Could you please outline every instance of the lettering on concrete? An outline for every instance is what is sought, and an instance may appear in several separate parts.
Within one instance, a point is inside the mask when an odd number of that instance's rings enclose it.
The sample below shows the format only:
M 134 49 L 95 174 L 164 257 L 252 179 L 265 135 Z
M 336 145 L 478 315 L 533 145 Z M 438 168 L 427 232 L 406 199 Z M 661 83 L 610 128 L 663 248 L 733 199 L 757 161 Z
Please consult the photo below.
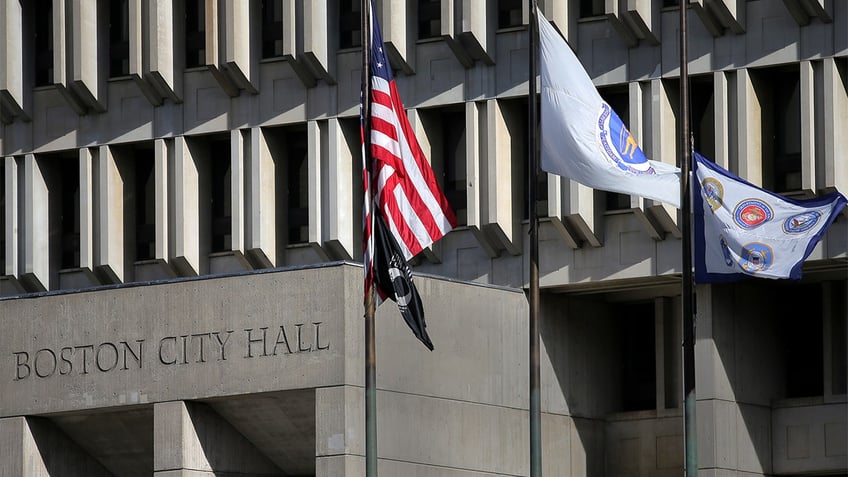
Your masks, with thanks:
M 40 348 L 36 350 L 24 350 L 12 352 L 14 381 L 33 379 L 135 370 L 153 366 L 176 366 L 225 361 L 229 359 L 251 359 L 322 351 L 330 349 L 330 344 L 321 333 L 323 322 L 313 322 L 271 327 L 248 328 L 239 333 L 234 330 L 226 330 L 165 336 L 154 342 L 149 342 L 145 339 L 110 341 L 93 344 Z M 146 349 L 152 345 L 155 351 L 151 355 Z

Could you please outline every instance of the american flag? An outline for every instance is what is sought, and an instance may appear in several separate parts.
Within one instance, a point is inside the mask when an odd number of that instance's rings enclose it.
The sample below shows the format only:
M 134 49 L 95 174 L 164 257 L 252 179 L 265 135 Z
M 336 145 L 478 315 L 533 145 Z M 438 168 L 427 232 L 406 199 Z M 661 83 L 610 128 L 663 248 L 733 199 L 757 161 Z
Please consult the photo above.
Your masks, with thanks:
M 363 247 L 364 251 L 366 296 L 376 277 L 378 291 L 381 297 L 389 296 L 401 303 L 386 286 L 381 286 L 379 276 L 384 270 L 376 270 L 382 263 L 375 263 L 375 242 L 371 229 L 370 214 L 375 204 L 378 213 L 375 219 L 382 219 L 404 261 L 402 268 L 409 270 L 405 262 L 448 233 L 456 224 L 456 219 L 418 143 L 407 117 L 397 89 L 390 64 L 386 55 L 379 24 L 371 7 L 371 70 L 367 77 L 371 85 L 371 95 L 368 99 L 363 92 L 362 101 L 370 101 L 370 125 L 363 117 L 363 140 L 367 133 L 371 143 L 370 151 L 363 151 L 363 175 L 365 190 Z M 370 201 L 370 189 L 374 186 L 374 205 Z M 367 163 L 371 159 L 371 177 L 369 181 Z

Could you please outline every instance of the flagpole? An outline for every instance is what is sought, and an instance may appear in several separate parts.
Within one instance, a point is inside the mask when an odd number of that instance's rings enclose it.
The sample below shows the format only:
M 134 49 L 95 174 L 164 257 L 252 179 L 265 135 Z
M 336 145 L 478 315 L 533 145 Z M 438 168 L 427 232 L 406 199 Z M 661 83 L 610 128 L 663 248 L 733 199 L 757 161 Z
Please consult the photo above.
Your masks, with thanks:
M 692 251 L 690 178 L 692 151 L 689 120 L 689 94 L 687 24 L 687 4 L 689 0 L 680 0 L 680 100 L 679 155 L 681 159 L 681 230 L 683 238 L 682 243 L 682 293 L 684 410 L 685 472 L 686 477 L 694 477 L 698 476 L 695 380 L 695 359 L 694 346 L 695 342 L 694 287 L 692 260 Z
M 365 373 L 366 477 L 377 477 L 377 461 L 376 388 L 376 365 L 375 320 L 376 305 L 375 288 L 373 282 L 366 292 L 365 311 Z M 367 217 L 370 222 L 369 229 L 373 238 L 374 228 L 374 215 L 377 211 L 374 206 L 374 188 L 372 182 L 371 144 L 370 135 L 371 105 L 371 83 L 370 79 L 371 59 L 371 0 L 361 0 L 361 10 L 362 84 L 363 149 L 368 195 L 364 200 L 369 201 L 371 213 Z
M 540 301 L 538 255 L 538 229 L 539 221 L 537 209 L 538 195 L 537 191 L 539 168 L 537 124 L 537 109 L 536 86 L 538 46 L 538 16 L 536 0 L 530 0 L 529 51 L 528 112 L 528 134 L 529 154 L 528 193 L 530 240 L 529 279 L 529 364 L 530 412 L 530 477 L 542 477 L 540 382 Z

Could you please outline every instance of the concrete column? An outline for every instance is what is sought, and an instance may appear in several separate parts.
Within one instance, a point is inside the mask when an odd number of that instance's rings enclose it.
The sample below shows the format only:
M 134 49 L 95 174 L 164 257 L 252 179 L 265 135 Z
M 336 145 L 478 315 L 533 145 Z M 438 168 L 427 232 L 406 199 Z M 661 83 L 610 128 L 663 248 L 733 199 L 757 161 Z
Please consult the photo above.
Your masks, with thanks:
M 231 227 L 232 241 L 231 250 L 243 254 L 247 248 L 249 238 L 247 234 L 245 212 L 250 210 L 249 206 L 250 198 L 246 189 L 247 180 L 246 176 L 250 173 L 249 166 L 245 169 L 245 163 L 251 156 L 250 148 L 252 143 L 250 137 L 250 130 L 243 130 L 235 129 L 230 131 L 231 159 Z
M 844 68 L 840 71 L 834 58 L 826 58 L 822 60 L 823 84 L 823 106 L 824 116 L 823 120 L 824 132 L 828 137 L 824 142 L 824 157 L 817 160 L 817 167 L 823 170 L 823 184 L 818 184 L 820 188 L 836 189 L 845 192 L 848 188 L 848 163 L 843 156 L 848 148 L 848 135 L 843 133 L 848 130 L 848 89 L 846 89 L 848 71 Z M 843 60 L 843 66 L 847 65 Z
M 381 23 L 384 43 L 386 51 L 393 66 L 398 67 L 407 74 L 414 74 L 416 32 L 417 26 L 415 22 L 417 15 L 414 4 L 406 1 L 390 1 L 383 1 L 378 10 L 378 17 Z
M 225 62 L 228 74 L 238 87 L 249 91 L 254 94 L 258 93 L 258 54 L 251 54 L 257 50 L 251 47 L 259 43 L 254 42 L 252 36 L 259 30 L 251 27 L 252 12 L 250 7 L 252 2 L 248 0 L 230 0 L 225 3 Z
M 266 267 L 273 267 L 277 265 L 277 241 L 276 218 L 277 214 L 276 163 L 268 144 L 264 130 L 258 127 L 253 127 L 250 132 L 250 156 L 245 158 L 245 163 L 249 165 L 249 184 L 250 207 L 244 219 L 249 222 L 247 226 L 250 231 L 250 241 L 248 245 L 248 250 L 254 261 Z
M 497 27 L 497 2 L 490 2 L 483 0 L 462 0 L 462 16 L 460 24 L 461 28 L 459 35 L 464 46 L 472 58 L 479 60 L 489 65 L 493 65 L 496 54 L 496 46 L 495 31 Z
M 811 193 L 815 192 L 817 188 L 815 175 L 816 153 L 816 123 L 815 119 L 816 91 L 816 84 L 814 66 L 821 68 L 810 61 L 801 61 L 799 64 L 800 74 L 799 91 L 801 112 L 800 116 L 801 168 L 801 190 Z
M 741 69 L 736 72 L 736 100 L 737 108 L 736 117 L 738 122 L 736 126 L 737 147 L 735 152 L 736 172 L 739 176 L 758 186 L 762 186 L 762 152 L 761 133 L 762 129 L 761 108 L 755 92 L 750 72 L 746 69 Z
M 27 154 L 24 158 L 24 170 L 23 197 L 24 203 L 22 216 L 24 233 L 20 244 L 23 249 L 23 266 L 19 278 L 26 283 L 27 288 L 33 290 L 46 290 L 51 287 L 50 278 L 50 255 L 49 238 L 50 230 L 48 192 L 48 185 L 41 166 L 34 154 Z
M 498 248 L 483 231 L 488 221 L 486 188 L 495 185 L 487 183 L 485 158 L 489 156 L 489 147 L 485 122 L 488 115 L 487 110 L 488 106 L 486 102 L 472 102 L 465 102 L 465 142 L 467 217 L 466 225 L 471 229 L 483 250 L 491 257 L 497 257 L 499 253 Z M 441 124 L 437 123 L 437 127 L 442 128 Z M 443 139 L 438 138 L 440 145 Z
M 71 47 L 65 52 L 72 55 L 72 62 L 70 78 L 71 82 L 70 87 L 86 106 L 98 112 L 106 112 L 106 74 L 100 67 L 99 60 L 102 42 L 98 31 L 105 21 L 102 17 L 102 11 L 99 7 L 100 2 L 86 1 L 72 1 L 68 12 L 71 16 Z
M 205 255 L 201 261 L 200 238 L 200 217 L 201 213 L 199 200 L 200 188 L 200 170 L 187 141 L 185 137 L 180 136 L 175 138 L 173 186 L 174 194 L 173 203 L 169 203 L 168 213 L 174 215 L 174 234 L 172 263 L 182 275 L 195 275 L 205 273 L 207 261 Z
M 327 140 L 327 123 L 322 121 L 309 121 L 307 125 L 308 145 L 308 202 L 309 230 L 308 234 L 310 246 L 324 259 L 328 258 L 322 247 L 324 232 L 324 184 L 323 180 L 326 161 L 322 159 L 326 156 Z
M 315 389 L 316 435 L 316 477 L 341 477 L 364 476 L 365 464 L 365 450 L 364 393 L 361 387 L 345 386 L 321 388 Z
M 326 177 L 327 181 L 326 202 L 326 213 L 327 231 L 322 243 L 335 259 L 352 260 L 357 245 L 354 239 L 355 227 L 361 224 L 361 220 L 357 220 L 356 212 L 359 208 L 354 202 L 354 180 L 361 175 L 354 173 L 353 151 L 359 147 L 359 127 L 353 128 L 348 131 L 344 130 L 343 124 L 335 117 L 328 121 L 328 148 Z
M 99 244 L 96 265 L 100 273 L 112 282 L 121 282 L 125 280 L 126 266 L 124 256 L 125 245 L 124 240 L 124 200 L 125 184 L 116 158 L 110 146 L 100 146 L 97 160 L 99 208 L 98 230 Z
M 730 119 L 731 113 L 731 96 L 732 94 L 726 73 L 722 71 L 713 72 L 714 98 L 715 134 L 715 156 L 713 159 L 715 163 L 728 170 L 730 161 L 731 143 Z
M 80 209 L 80 267 L 93 271 L 96 265 L 94 244 L 95 240 L 95 234 L 100 232 L 99 227 L 95 227 L 95 204 L 97 204 L 97 210 L 101 210 L 102 205 L 98 202 L 98 191 L 99 185 L 94 182 L 99 173 L 95 176 L 95 161 L 95 155 L 90 148 L 80 148 L 79 153 L 79 167 L 80 187 L 79 191 Z
M 9 276 L 18 277 L 20 272 L 20 254 L 19 244 L 20 240 L 19 223 L 19 210 L 20 204 L 18 176 L 19 172 L 18 161 L 13 157 L 3 157 L 5 202 L 4 209 L 0 213 L 4 213 L 5 227 L 1 232 L 5 237 L 5 270 L 0 270 L 4 274 Z
M 98 462 L 87 454 L 47 419 L 41 418 L 11 417 L 0 420 L 0 475 L 20 477 L 48 477 L 52 475 L 61 475 L 71 477 L 105 477 L 113 475 Z
M 25 111 L 29 109 L 28 98 L 30 94 L 32 85 L 24 83 L 24 59 L 25 45 L 23 32 L 24 16 L 24 3 L 15 1 L 1 1 L 0 6 L 0 27 L 2 31 L 0 35 L 0 108 L 5 109 L 15 116 L 21 115 L 26 119 L 30 115 Z
M 335 25 L 329 25 L 329 11 L 328 0 L 312 0 L 303 4 L 303 59 L 317 78 L 322 78 L 329 83 L 334 83 L 334 62 L 335 48 L 330 47 L 328 35 L 336 30 Z
M 179 101 L 182 95 L 182 65 L 176 65 L 174 52 L 176 51 L 175 34 L 178 38 L 180 33 L 185 27 L 183 21 L 175 22 L 174 4 L 173 0 L 149 0 L 148 7 L 147 27 L 149 31 L 149 49 L 146 53 L 147 55 L 149 71 L 145 72 L 148 79 L 161 97 Z
M 523 214 L 523 201 L 522 192 L 524 191 L 520 158 L 525 158 L 527 153 L 523 149 L 523 136 L 526 132 L 523 127 L 518 127 L 520 120 L 519 111 L 506 109 L 497 99 L 487 100 L 486 115 L 486 140 L 489 153 L 485 156 L 486 168 L 487 195 L 486 200 L 486 227 L 497 237 L 501 247 L 505 248 L 511 255 L 519 255 L 522 250 L 522 239 L 521 222 Z M 517 126 L 511 128 L 507 124 L 511 122 Z
M 154 146 L 155 210 L 155 259 L 167 261 L 170 257 L 172 234 L 170 206 L 174 191 L 173 172 L 173 166 L 175 162 L 175 145 L 173 139 L 155 139 Z
M 212 477 L 226 473 L 250 476 L 283 475 L 281 471 L 266 457 L 261 453 L 234 428 L 208 405 L 183 401 L 154 403 L 154 477 Z

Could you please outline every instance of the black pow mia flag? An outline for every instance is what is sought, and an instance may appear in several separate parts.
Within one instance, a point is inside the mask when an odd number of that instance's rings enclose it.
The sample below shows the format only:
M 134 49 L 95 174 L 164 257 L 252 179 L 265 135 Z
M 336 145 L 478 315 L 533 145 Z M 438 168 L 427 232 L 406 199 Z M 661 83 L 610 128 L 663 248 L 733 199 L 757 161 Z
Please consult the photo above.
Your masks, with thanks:
M 403 318 L 414 334 L 431 352 L 434 348 L 426 330 L 423 306 L 419 295 L 413 283 L 411 271 L 402 254 L 399 246 L 388 229 L 380 213 L 376 213 L 374 219 L 374 245 L 375 249 L 373 267 L 375 278 L 375 285 L 380 296 L 387 297 L 396 302 Z

